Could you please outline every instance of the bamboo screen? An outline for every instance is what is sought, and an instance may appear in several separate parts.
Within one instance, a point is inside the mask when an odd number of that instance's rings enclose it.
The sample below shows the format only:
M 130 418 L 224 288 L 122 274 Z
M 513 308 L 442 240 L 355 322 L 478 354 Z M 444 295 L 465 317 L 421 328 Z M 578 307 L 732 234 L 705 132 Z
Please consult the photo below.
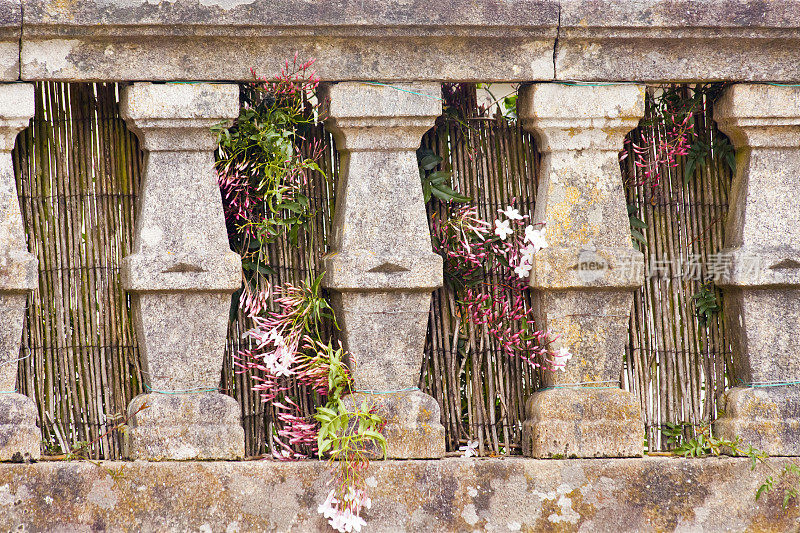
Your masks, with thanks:
M 19 135 L 13 155 L 19 197 L 30 250 L 39 260 L 39 287 L 29 297 L 22 342 L 18 389 L 36 400 L 44 439 L 53 450 L 69 451 L 82 442 L 92 442 L 91 457 L 119 457 L 122 442 L 117 432 L 107 432 L 124 412 L 129 401 L 140 392 L 141 372 L 127 297 L 120 284 L 119 268 L 122 257 L 130 252 L 142 159 L 135 136 L 128 131 L 118 113 L 117 87 L 113 84 L 77 84 L 37 83 L 35 114 L 30 126 Z
M 128 300 L 120 286 L 119 261 L 130 251 L 142 157 L 137 141 L 118 116 L 118 88 L 112 84 L 41 84 L 37 84 L 36 118 L 19 137 L 13 154 L 18 188 L 30 249 L 40 260 L 40 287 L 29 297 L 17 388 L 37 401 L 45 441 L 53 454 L 73 449 L 81 442 L 91 442 L 91 457 L 118 458 L 121 450 L 119 432 L 105 433 L 118 420 L 130 399 L 141 391 L 141 373 Z M 715 416 L 715 400 L 727 384 L 730 353 L 720 315 L 712 317 L 704 327 L 695 320 L 692 299 L 701 282 L 668 273 L 650 278 L 636 295 L 622 380 L 642 399 L 651 450 L 660 448 L 658 427 L 666 422 L 710 420 Z M 457 331 L 454 296 L 443 289 L 434 294 L 420 385 L 441 403 L 449 451 L 469 440 L 481 440 L 484 453 L 518 453 L 525 398 L 537 387 L 537 374 L 518 360 L 511 360 L 480 331 Z M 491 219 L 515 197 L 521 211 L 533 214 L 538 161 L 534 140 L 512 121 L 477 117 L 460 126 L 441 119 L 422 141 L 443 157 L 443 169 L 452 171 L 455 187 L 474 199 L 482 216 Z M 665 170 L 658 186 L 638 185 L 635 165 L 623 164 L 630 204 L 638 206 L 640 216 L 648 225 L 644 252 L 651 264 L 697 255 L 704 260 L 721 248 L 731 174 L 710 161 L 684 186 L 682 168 Z M 274 285 L 301 280 L 318 271 L 320 255 L 325 254 L 333 204 L 337 157 L 330 138 L 319 125 L 308 134 L 324 140 L 327 148 L 320 166 L 331 179 L 312 174 L 307 187 L 316 221 L 297 249 L 280 241 L 269 248 L 275 271 L 264 278 Z M 249 455 L 268 452 L 272 413 L 249 388 L 250 376 L 236 373 L 231 357 L 242 345 L 241 334 L 249 328 L 247 320 L 234 312 L 229 330 L 228 346 L 221 382 L 223 391 L 236 397 L 241 405 Z M 718 135 L 706 111 L 696 117 L 705 139 Z M 304 397 L 301 406 L 310 413 L 310 398 Z

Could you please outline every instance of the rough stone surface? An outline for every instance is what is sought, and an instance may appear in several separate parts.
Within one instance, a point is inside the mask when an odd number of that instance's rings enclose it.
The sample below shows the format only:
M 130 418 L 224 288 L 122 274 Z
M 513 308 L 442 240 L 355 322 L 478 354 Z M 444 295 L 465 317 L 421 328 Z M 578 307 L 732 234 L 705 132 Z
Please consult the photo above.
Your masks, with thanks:
M 433 253 L 415 154 L 421 137 L 441 113 L 440 88 L 437 84 L 413 84 L 397 88 L 348 82 L 323 87 L 321 94 L 327 116 L 326 125 L 335 137 L 340 156 L 340 179 L 332 240 L 332 252 L 323 259 L 324 285 L 333 291 L 333 302 L 342 332 L 343 344 L 351 355 L 352 374 L 356 389 L 375 393 L 372 399 L 391 421 L 387 427 L 388 457 L 416 458 L 440 457 L 444 452 L 444 431 L 440 421 L 435 400 L 418 391 L 407 391 L 417 386 L 428 319 L 431 291 L 442 284 L 442 258 Z M 401 416 L 397 409 L 410 410 Z
M 676 459 L 668 458 L 569 460 L 497 459 L 455 459 L 435 461 L 373 461 L 366 473 L 373 508 L 364 511 L 368 532 L 574 531 L 744 531 L 777 532 L 796 531 L 800 517 L 798 505 L 781 509 L 782 492 L 773 492 L 754 502 L 754 494 L 769 472 L 765 464 L 752 471 L 747 458 Z M 321 461 L 179 462 L 156 463 L 140 462 L 46 462 L 29 465 L 0 464 L 0 531 L 15 531 L 21 526 L 27 531 L 122 531 L 151 532 L 184 531 L 240 532 L 251 531 L 330 531 L 330 527 L 317 510 L 329 491 L 327 465 Z M 768 459 L 768 466 L 778 471 L 787 460 Z
M 250 80 L 250 66 L 262 73 L 273 73 L 297 51 L 302 58 L 316 57 L 318 73 L 324 80 L 461 81 L 627 80 L 632 81 L 707 80 L 799 81 L 800 4 L 798 0 L 476 0 L 452 0 L 443 4 L 412 0 L 313 2 L 298 0 L 140 0 L 132 1 L 100 0 L 23 0 L 24 22 L 20 68 L 16 63 L 20 29 L 18 0 L 3 0 L 10 8 L 9 37 L 0 38 L 0 54 L 6 45 L 7 75 L 16 79 L 21 67 L 22 79 L 101 80 Z
M 345 397 L 344 402 L 348 408 L 374 408 L 382 417 L 386 424 L 383 433 L 387 441 L 386 457 L 400 459 L 410 459 L 439 458 L 445 456 L 445 436 L 441 418 L 440 407 L 435 399 L 419 390 L 384 394 L 379 397 L 372 394 L 356 392 Z
M 24 395 L 16 393 L 3 393 L 0 397 L 0 461 L 13 461 L 18 462 L 36 460 L 40 458 L 41 433 L 36 424 L 37 420 L 37 410 L 33 400 Z
M 526 405 L 527 418 L 523 425 L 523 455 L 544 458 L 593 457 L 605 457 L 611 454 L 618 457 L 637 457 L 643 454 L 644 431 L 639 401 L 631 394 L 620 389 L 576 390 L 568 389 L 548 389 L 532 394 Z
M 14 81 L 19 79 L 20 75 L 20 66 L 19 61 L 20 53 L 20 49 L 19 45 L 22 25 L 22 13 L 20 0 L 0 0 L 0 81 Z
M 137 413 L 131 420 L 125 432 L 125 456 L 131 459 L 145 459 L 198 460 L 223 458 L 238 459 L 243 458 L 244 431 L 240 424 L 240 407 L 235 399 L 215 392 L 188 395 L 143 394 L 136 397 L 129 406 L 129 413 Z
M 800 70 L 800 59 L 796 52 L 800 43 L 800 5 L 793 0 L 752 1 L 748 0 L 560 0 L 560 28 L 555 53 L 556 79 L 571 80 L 643 81 L 710 80 L 797 81 Z
M 204 392 L 218 387 L 224 350 L 231 293 L 240 286 L 241 260 L 229 247 L 220 197 L 213 169 L 214 136 L 209 127 L 238 116 L 238 86 L 218 84 L 161 84 L 141 83 L 123 88 L 120 113 L 140 139 L 146 153 L 133 253 L 123 261 L 122 276 L 124 285 L 132 294 L 137 335 L 148 390 L 158 394 L 139 395 L 129 406 L 131 431 L 126 435 L 128 457 L 159 459 L 233 459 L 244 455 L 244 437 L 238 415 L 228 412 L 237 402 L 216 392 Z M 151 407 L 138 411 L 143 401 Z
M 630 393 L 619 391 L 607 394 L 585 389 L 590 385 L 614 386 L 618 383 L 634 289 L 642 284 L 642 254 L 632 247 L 618 156 L 625 135 L 637 125 L 644 112 L 644 87 L 639 85 L 579 86 L 554 84 L 532 84 L 521 91 L 518 101 L 519 115 L 525 128 L 535 133 L 542 155 L 540 176 L 534 221 L 544 223 L 549 247 L 535 256 L 530 280 L 534 298 L 534 313 L 538 327 L 559 335 L 552 348 L 568 347 L 573 356 L 563 371 L 544 372 L 545 384 L 576 388 L 570 391 L 547 391 L 535 394 L 527 406 L 529 419 L 523 428 L 526 451 L 540 457 L 567 452 L 580 457 L 636 455 L 641 449 L 642 416 L 612 409 L 598 408 L 596 417 L 572 423 L 573 413 L 582 413 L 593 398 L 631 407 L 637 405 Z M 555 396 L 564 403 L 551 413 Z
M 558 20 L 558 2 L 547 0 L 453 0 L 441 4 L 418 0 L 312 2 L 293 0 L 184 0 L 119 2 L 115 0 L 84 0 L 75 3 L 50 0 L 25 0 L 25 39 L 22 45 L 23 78 L 155 80 L 251 80 L 250 67 L 269 76 L 297 52 L 301 58 L 316 58 L 319 75 L 325 80 L 482 80 L 504 76 L 518 81 L 553 78 L 553 48 Z
M 41 434 L 36 424 L 36 411 L 33 401 L 23 395 L 12 393 L 15 389 L 27 293 L 38 286 L 38 263 L 35 257 L 28 252 L 17 191 L 11 154 L 17 135 L 28 123 L 34 112 L 34 87 L 28 84 L 0 84 L 0 460 L 37 459 L 40 453 Z M 0 28 L 5 17 L 0 10 Z M 0 9 L 6 7 L 0 1 Z
M 721 405 L 724 415 L 715 421 L 714 428 L 716 434 L 731 439 L 739 436 L 742 442 L 753 445 L 753 447 L 775 455 L 790 456 L 800 456 L 800 389 L 796 386 L 789 387 L 747 388 L 736 387 L 725 392 Z
M 715 106 L 714 117 L 723 132 L 729 136 L 737 150 L 737 171 L 732 187 L 729 214 L 726 221 L 726 248 L 724 252 L 729 268 L 717 283 L 725 290 L 724 307 L 733 341 L 736 376 L 744 384 L 766 385 L 800 380 L 800 330 L 800 213 L 797 208 L 796 192 L 800 186 L 800 88 L 769 85 L 747 85 L 729 87 Z M 800 455 L 800 397 L 793 387 L 769 387 L 773 390 L 735 389 L 727 394 L 725 415 L 716 425 L 721 435 L 731 438 L 739 431 L 757 438 L 763 450 L 776 455 Z

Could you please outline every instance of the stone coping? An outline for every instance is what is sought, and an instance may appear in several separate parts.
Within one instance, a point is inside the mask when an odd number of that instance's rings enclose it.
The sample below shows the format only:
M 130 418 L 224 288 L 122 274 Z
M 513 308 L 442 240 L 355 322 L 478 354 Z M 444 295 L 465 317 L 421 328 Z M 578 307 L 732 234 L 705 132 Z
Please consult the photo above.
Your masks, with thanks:
M 781 509 L 782 494 L 774 492 L 755 503 L 754 493 L 772 469 L 779 470 L 788 459 L 772 458 L 752 471 L 747 458 L 684 459 L 667 457 L 647 457 L 640 459 L 584 459 L 550 460 L 485 458 L 373 462 L 366 474 L 373 505 L 365 514 L 369 532 L 398 531 L 629 531 L 796 531 L 800 520 L 800 507 L 793 503 L 786 511 Z M 328 472 L 324 461 L 307 461 L 290 463 L 268 460 L 235 462 L 84 462 L 49 461 L 32 464 L 0 464 L 0 531 L 36 531 L 331 531 L 316 509 L 328 493 Z
M 800 0 L 450 0 L 441 3 L 424 0 L 343 0 L 335 2 L 311 2 L 304 0 L 107 0 L 0 0 L 0 79 L 84 81 L 183 80 L 250 80 L 250 67 L 270 75 L 297 51 L 301 58 L 315 57 L 318 74 L 325 80 L 442 81 L 540 81 L 544 80 L 635 81 L 714 80 L 793 82 L 800 79 Z

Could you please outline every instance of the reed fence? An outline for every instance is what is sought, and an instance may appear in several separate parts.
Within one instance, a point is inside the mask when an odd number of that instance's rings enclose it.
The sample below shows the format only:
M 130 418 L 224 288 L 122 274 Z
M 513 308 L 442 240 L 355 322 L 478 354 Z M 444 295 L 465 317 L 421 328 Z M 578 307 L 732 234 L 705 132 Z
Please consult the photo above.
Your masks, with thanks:
M 29 298 L 17 388 L 37 401 L 45 443 L 51 453 L 73 451 L 87 441 L 90 458 L 119 458 L 121 450 L 119 432 L 106 432 L 118 422 L 128 402 L 141 391 L 141 370 L 132 323 L 130 302 L 120 285 L 119 264 L 131 248 L 142 159 L 137 140 L 126 128 L 118 113 L 118 88 L 113 84 L 36 84 L 36 117 L 18 139 L 13 155 L 18 188 L 30 250 L 39 257 L 40 286 Z M 717 398 L 731 380 L 730 350 L 720 313 L 701 325 L 694 316 L 693 298 L 702 283 L 669 269 L 666 274 L 651 276 L 636 295 L 622 381 L 641 398 L 651 450 L 663 448 L 658 428 L 667 422 L 712 420 L 715 415 Z M 520 360 L 511 360 L 483 331 L 459 329 L 459 306 L 448 289 L 439 289 L 433 297 L 420 386 L 440 402 L 450 452 L 469 440 L 479 440 L 483 454 L 506 454 L 519 452 L 525 399 L 538 385 L 538 375 Z M 463 124 L 443 119 L 423 137 L 423 145 L 443 156 L 443 169 L 452 171 L 454 187 L 474 200 L 482 216 L 491 221 L 513 198 L 522 212 L 533 214 L 539 158 L 532 135 L 510 120 L 477 116 L 473 111 Z M 706 264 L 721 247 L 731 177 L 728 170 L 710 158 L 685 185 L 682 168 L 664 168 L 658 186 L 640 185 L 637 167 L 628 160 L 623 165 L 629 200 L 646 224 L 648 267 L 694 259 Z M 332 139 L 319 124 L 308 134 L 325 142 L 326 149 L 320 165 L 325 174 L 310 173 L 307 190 L 315 216 L 312 230 L 301 236 L 298 248 L 279 240 L 268 249 L 274 271 L 263 277 L 262 286 L 295 283 L 319 272 L 320 258 L 327 250 L 338 162 Z M 274 414 L 251 389 L 251 375 L 238 372 L 231 357 L 247 344 L 241 337 L 251 323 L 233 307 L 220 388 L 240 401 L 248 455 L 268 454 Z M 703 139 L 718 136 L 707 105 L 695 116 Z M 304 411 L 312 412 L 311 397 L 296 389 Z M 655 138 L 664 133 L 646 121 L 642 127 Z

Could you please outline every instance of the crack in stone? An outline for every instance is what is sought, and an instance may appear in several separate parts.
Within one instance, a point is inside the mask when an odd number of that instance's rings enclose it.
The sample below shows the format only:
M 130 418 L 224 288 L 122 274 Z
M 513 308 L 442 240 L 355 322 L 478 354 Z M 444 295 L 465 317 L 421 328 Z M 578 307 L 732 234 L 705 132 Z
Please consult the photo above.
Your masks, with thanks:
M 562 6 L 560 1 L 558 7 L 558 17 L 557 30 L 553 48 L 553 78 L 554 80 L 558 79 L 557 72 L 556 60 L 559 42 L 561 26 L 561 16 Z

